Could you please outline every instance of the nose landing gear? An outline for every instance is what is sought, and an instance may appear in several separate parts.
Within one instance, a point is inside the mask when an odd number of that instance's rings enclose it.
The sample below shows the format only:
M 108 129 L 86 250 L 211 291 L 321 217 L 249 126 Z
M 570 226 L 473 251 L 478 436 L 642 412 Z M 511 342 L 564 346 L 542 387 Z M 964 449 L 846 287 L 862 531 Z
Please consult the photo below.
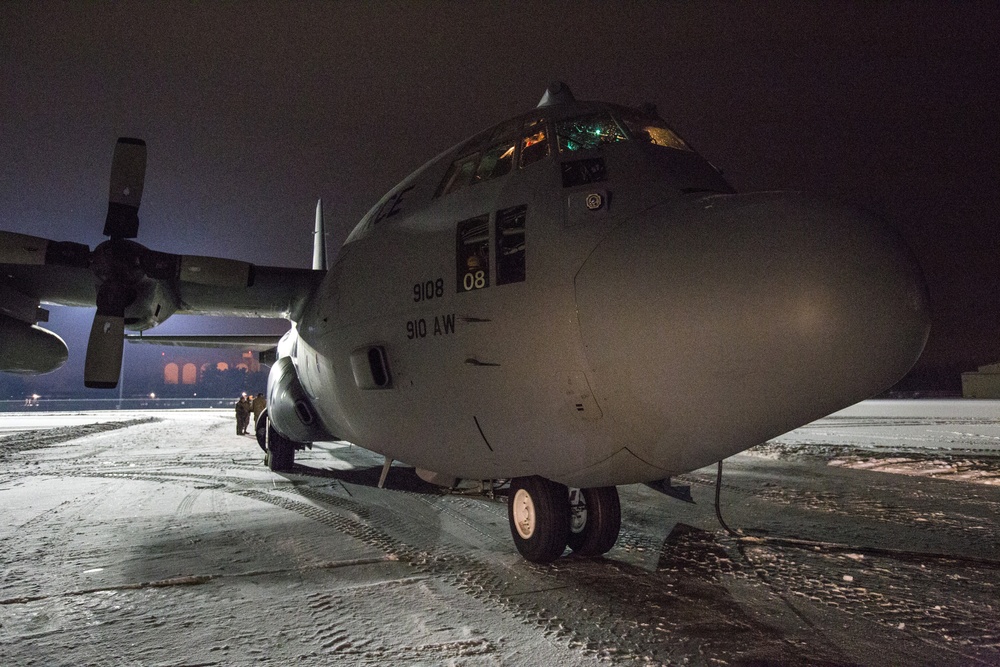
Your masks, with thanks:
M 568 545 L 574 552 L 583 556 L 591 557 L 603 555 L 613 547 L 619 535 L 621 522 L 620 502 L 616 486 L 572 489 L 569 496 L 571 511 L 575 518 L 571 525 Z
M 258 418 L 255 424 L 255 433 L 258 444 L 265 453 L 265 463 L 270 470 L 278 472 L 286 472 L 291 470 L 293 466 L 295 453 L 295 444 L 278 433 L 271 424 L 268 415 L 268 411 L 264 410 Z
M 575 552 L 583 556 L 593 557 L 606 553 L 616 542 L 620 529 L 620 503 L 616 487 L 605 487 L 569 490 L 566 486 L 538 476 L 512 478 L 508 499 L 508 517 L 515 546 L 525 559 L 538 563 L 548 563 L 561 556 L 567 545 Z
M 570 528 L 570 516 L 567 487 L 538 476 L 512 478 L 508 499 L 508 516 L 515 546 L 525 559 L 537 563 L 549 563 L 562 554 L 567 544 Z

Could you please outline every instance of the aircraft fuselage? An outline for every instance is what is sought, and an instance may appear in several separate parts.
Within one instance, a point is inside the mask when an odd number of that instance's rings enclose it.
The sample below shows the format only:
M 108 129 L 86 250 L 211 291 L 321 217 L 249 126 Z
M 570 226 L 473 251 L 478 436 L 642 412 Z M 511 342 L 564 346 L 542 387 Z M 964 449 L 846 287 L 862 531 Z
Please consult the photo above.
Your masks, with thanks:
M 906 373 L 921 352 L 929 327 L 926 292 L 919 269 L 902 242 L 876 217 L 795 193 L 734 194 L 717 171 L 653 116 L 611 105 L 574 102 L 544 107 L 483 133 L 440 155 L 389 192 L 355 229 L 300 319 L 289 354 L 322 431 L 413 465 L 458 477 L 487 479 L 538 475 L 576 488 L 654 480 L 704 466 L 884 390 Z

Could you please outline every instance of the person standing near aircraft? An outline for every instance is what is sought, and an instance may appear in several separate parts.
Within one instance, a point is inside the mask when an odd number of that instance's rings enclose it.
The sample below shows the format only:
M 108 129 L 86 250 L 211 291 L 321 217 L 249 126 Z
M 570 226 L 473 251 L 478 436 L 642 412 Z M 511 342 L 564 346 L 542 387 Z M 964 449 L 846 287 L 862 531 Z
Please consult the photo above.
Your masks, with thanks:
M 256 425 L 261 413 L 266 409 L 266 400 L 264 397 L 263 393 L 258 393 L 251 403 L 251 407 L 253 415 L 253 420 L 252 424 L 256 430 Z
M 250 402 L 245 394 L 236 402 L 235 408 L 237 427 L 236 431 L 238 435 L 245 435 L 247 426 L 249 421 L 250 409 L 251 411 Z

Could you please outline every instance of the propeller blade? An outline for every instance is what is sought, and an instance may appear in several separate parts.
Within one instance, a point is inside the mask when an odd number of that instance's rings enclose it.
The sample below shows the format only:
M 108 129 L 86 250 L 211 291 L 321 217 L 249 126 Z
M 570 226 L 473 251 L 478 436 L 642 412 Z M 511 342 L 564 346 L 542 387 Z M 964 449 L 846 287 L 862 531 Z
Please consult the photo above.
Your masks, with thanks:
M 84 377 L 85 386 L 89 388 L 116 388 L 121 371 L 124 340 L 124 317 L 116 315 L 104 315 L 97 313 L 94 319 L 89 338 L 85 362 Z
M 146 145 L 144 140 L 124 137 L 118 139 L 114 152 L 110 182 L 108 211 L 103 234 L 114 239 L 129 239 L 137 236 L 139 222 L 138 215 L 144 181 L 146 165 Z

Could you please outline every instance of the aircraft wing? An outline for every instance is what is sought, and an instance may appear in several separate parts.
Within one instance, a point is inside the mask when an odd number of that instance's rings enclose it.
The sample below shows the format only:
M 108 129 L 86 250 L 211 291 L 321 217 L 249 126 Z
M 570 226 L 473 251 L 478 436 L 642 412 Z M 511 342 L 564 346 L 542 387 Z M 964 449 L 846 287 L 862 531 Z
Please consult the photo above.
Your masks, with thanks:
M 211 257 L 175 254 L 153 250 L 134 241 L 139 231 L 138 213 L 144 184 L 147 152 L 144 140 L 122 136 L 116 144 L 112 160 L 107 214 L 102 235 L 108 238 L 94 248 L 79 243 L 52 240 L 15 232 L 0 231 L 0 371 L 31 373 L 52 371 L 64 362 L 68 353 L 64 340 L 35 324 L 48 318 L 40 304 L 97 307 L 87 345 L 84 374 L 86 386 L 100 388 L 117 387 L 125 329 L 141 331 L 156 326 L 175 313 L 205 315 L 297 319 L 304 304 L 325 275 L 325 246 L 322 246 L 321 207 L 317 207 L 317 244 L 313 270 L 258 266 L 243 261 Z
M 42 303 L 72 306 L 94 307 L 97 290 L 93 273 L 85 266 L 27 265 L 5 263 L 0 259 L 0 294 L 11 290 Z M 4 249 L 7 233 L 0 231 L 0 258 L 4 256 Z
M 125 329 L 142 330 L 156 326 L 175 313 L 241 317 L 297 319 L 305 302 L 321 282 L 326 271 L 253 265 L 237 260 L 156 252 L 127 239 L 112 239 L 91 250 L 87 245 L 54 241 L 12 232 L 0 232 L 0 370 L 23 373 L 50 372 L 65 362 L 68 352 L 64 340 L 34 324 L 47 320 L 47 314 L 39 305 L 48 304 L 97 308 L 87 348 L 86 386 L 111 388 L 117 384 Z M 274 340 L 261 349 L 274 349 Z
M 260 266 L 251 266 L 249 285 L 243 286 L 201 284 L 192 282 L 182 282 L 178 284 L 179 299 L 178 314 L 190 314 L 228 316 L 285 318 L 296 319 L 304 301 L 315 289 L 326 271 Z
M 223 348 L 233 348 L 256 351 L 266 351 L 275 348 L 283 335 L 167 335 L 145 336 L 130 335 L 125 337 L 129 343 L 160 345 L 182 347 Z
M 249 278 L 224 284 L 204 284 L 183 278 L 159 280 L 166 294 L 172 294 L 175 301 L 171 310 L 179 314 L 275 318 L 295 318 L 304 300 L 316 287 L 326 272 L 316 270 L 249 265 L 231 260 L 219 260 L 248 267 Z M 84 307 L 96 307 L 99 282 L 90 266 L 71 266 L 56 264 L 28 264 L 6 263 L 2 261 L 10 233 L 0 231 L 0 294 L 16 293 L 42 304 Z

